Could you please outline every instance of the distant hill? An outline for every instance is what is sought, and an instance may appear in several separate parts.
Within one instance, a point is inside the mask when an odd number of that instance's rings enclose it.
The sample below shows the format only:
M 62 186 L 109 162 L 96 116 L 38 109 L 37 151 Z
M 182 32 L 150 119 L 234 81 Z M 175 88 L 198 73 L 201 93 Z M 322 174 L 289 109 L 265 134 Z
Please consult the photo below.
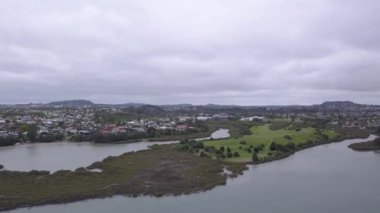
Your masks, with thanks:
M 338 111 L 375 110 L 380 110 L 380 105 L 357 104 L 351 101 L 326 101 L 321 104 L 309 105 L 250 105 L 241 106 L 237 105 L 221 105 L 217 104 L 195 105 L 185 103 L 181 104 L 154 105 L 139 103 L 109 104 L 94 103 L 88 100 L 80 99 L 76 99 L 72 100 L 68 100 L 52 102 L 47 104 L 43 104 L 39 103 L 35 104 L 32 103 L 28 104 L 4 105 L 0 105 L 0 107 L 7 107 L 14 106 L 27 108 L 28 107 L 57 107 L 55 106 L 64 107 L 104 107 L 127 108 L 133 113 L 145 113 L 150 115 L 155 114 L 163 114 L 164 112 L 181 110 L 188 113 L 189 111 L 196 112 L 200 111 L 210 113 L 219 113 L 229 111 L 240 111 L 246 113 L 247 110 L 254 110 L 257 112 L 267 112 L 268 110 L 285 112 L 297 110 L 298 111 Z
M 320 105 L 319 106 L 323 108 L 334 109 L 354 108 L 366 106 L 364 105 L 359 104 L 349 101 L 329 101 L 325 102 Z
M 52 102 L 47 105 L 54 106 L 58 106 L 75 107 L 86 106 L 90 106 L 94 105 L 94 103 L 90 101 L 86 100 L 65 100 L 67 101 L 62 101 Z

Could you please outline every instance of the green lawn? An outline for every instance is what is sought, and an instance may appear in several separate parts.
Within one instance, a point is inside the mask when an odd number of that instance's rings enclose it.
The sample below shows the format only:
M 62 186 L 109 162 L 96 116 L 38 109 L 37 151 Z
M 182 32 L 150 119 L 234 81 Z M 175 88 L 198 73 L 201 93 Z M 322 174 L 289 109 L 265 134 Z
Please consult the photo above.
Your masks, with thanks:
M 238 152 L 241 157 L 226 158 L 227 161 L 242 162 L 251 161 L 252 153 L 247 151 L 248 148 L 257 147 L 261 145 L 264 146 L 263 150 L 258 153 L 258 157 L 261 159 L 270 155 L 274 154 L 270 149 L 270 145 L 273 141 L 277 144 L 285 145 L 288 143 L 293 142 L 295 145 L 309 141 L 309 143 L 319 141 L 321 136 L 315 128 L 309 127 L 296 130 L 297 129 L 291 128 L 285 128 L 278 130 L 271 130 L 269 124 L 257 126 L 251 128 L 252 134 L 243 136 L 239 138 L 232 138 L 223 140 L 209 141 L 204 142 L 204 146 L 212 146 L 218 149 L 223 146 L 226 150 L 228 146 L 232 151 L 232 153 Z M 339 135 L 332 130 L 323 130 L 320 132 L 324 135 L 327 135 L 329 139 L 334 138 Z M 291 137 L 287 139 L 283 137 L 287 135 Z

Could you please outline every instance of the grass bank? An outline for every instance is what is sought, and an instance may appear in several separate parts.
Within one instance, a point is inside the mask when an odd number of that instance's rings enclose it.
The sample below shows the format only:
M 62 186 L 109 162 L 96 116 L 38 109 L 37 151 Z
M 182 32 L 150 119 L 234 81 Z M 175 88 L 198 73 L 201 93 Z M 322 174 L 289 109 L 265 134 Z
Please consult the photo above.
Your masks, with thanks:
M 297 124 L 287 123 L 282 123 L 278 125 L 278 123 L 255 126 L 250 129 L 251 134 L 236 138 L 232 138 L 220 140 L 211 140 L 203 143 L 203 148 L 198 151 L 199 155 L 206 156 L 216 159 L 222 159 L 229 162 L 250 162 L 259 163 L 271 161 L 286 157 L 297 151 L 314 146 L 353 138 L 365 138 L 369 136 L 369 132 L 364 130 L 338 129 L 319 129 L 314 127 Z

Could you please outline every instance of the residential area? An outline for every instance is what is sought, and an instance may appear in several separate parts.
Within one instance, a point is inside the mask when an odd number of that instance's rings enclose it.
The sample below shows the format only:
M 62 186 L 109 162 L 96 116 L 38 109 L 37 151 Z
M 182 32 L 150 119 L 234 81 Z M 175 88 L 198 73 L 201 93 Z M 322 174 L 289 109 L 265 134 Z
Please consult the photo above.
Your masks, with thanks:
M 110 136 L 119 136 L 111 140 L 122 140 L 137 139 L 170 135 L 184 135 L 208 130 L 207 123 L 211 121 L 223 122 L 231 120 L 243 122 L 269 122 L 274 119 L 282 119 L 294 121 L 320 120 L 326 125 L 360 129 L 377 130 L 380 126 L 380 107 L 374 106 L 359 105 L 352 103 L 335 103 L 314 106 L 262 107 L 236 107 L 174 106 L 153 106 L 143 105 L 139 106 L 85 105 L 74 106 L 50 105 L 17 105 L 0 107 L 0 140 L 10 140 L 14 142 L 47 142 L 64 140 L 81 141 L 94 141 L 93 136 L 102 137 L 102 140 L 110 140 Z

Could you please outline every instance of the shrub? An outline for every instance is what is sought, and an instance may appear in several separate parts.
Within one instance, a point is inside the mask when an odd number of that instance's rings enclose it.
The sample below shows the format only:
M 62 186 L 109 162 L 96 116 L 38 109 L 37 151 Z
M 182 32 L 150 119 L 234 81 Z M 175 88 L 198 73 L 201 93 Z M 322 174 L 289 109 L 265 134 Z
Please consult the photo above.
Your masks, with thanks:
M 263 144 L 261 144 L 258 146 L 257 147 L 259 151 L 259 152 L 263 150 L 265 147 Z
M 373 142 L 377 145 L 379 145 L 380 147 L 380 138 L 376 138 Z
M 10 137 L 0 137 L 0 147 L 3 146 L 10 146 L 15 144 L 21 140 L 19 138 L 8 136 Z
M 254 153 L 252 155 L 252 162 L 257 162 L 259 160 L 257 155 L 258 154 Z
M 288 140 L 291 140 L 293 138 L 291 136 L 287 135 L 285 135 L 284 138 Z
M 240 157 L 240 154 L 238 152 L 234 152 L 234 155 L 232 156 L 236 157 Z
M 227 149 L 227 153 L 231 152 L 231 150 L 228 146 Z
M 292 142 L 288 143 L 287 142 L 286 147 L 289 149 L 294 150 L 296 147 L 294 143 Z
M 240 144 L 245 145 L 248 143 L 245 141 L 240 141 Z
M 276 146 L 276 150 L 283 152 L 288 152 L 289 151 L 287 147 L 281 144 L 277 144 Z
M 160 146 L 157 144 L 155 144 L 149 147 L 152 149 L 156 149 L 154 150 L 160 149 Z M 187 148 L 186 151 L 188 148 L 187 146 Z
M 277 144 L 274 142 L 272 142 L 270 146 L 270 150 L 273 151 L 277 150 L 276 149 Z
M 203 151 L 200 153 L 200 157 L 207 157 L 207 153 L 206 155 Z
M 216 147 L 208 146 L 204 148 L 206 152 L 212 153 L 215 152 L 219 151 L 214 148 Z

